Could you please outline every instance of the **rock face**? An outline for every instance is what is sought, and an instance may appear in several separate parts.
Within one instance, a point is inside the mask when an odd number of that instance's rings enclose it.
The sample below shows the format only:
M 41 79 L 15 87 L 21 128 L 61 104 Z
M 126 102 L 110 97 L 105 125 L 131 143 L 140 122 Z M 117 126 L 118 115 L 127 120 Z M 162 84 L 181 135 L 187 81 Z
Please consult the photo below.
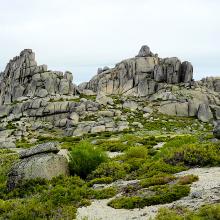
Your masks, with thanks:
M 14 148 L 16 141 L 29 136 L 29 131 L 35 131 L 48 128 L 53 129 L 62 129 L 67 136 L 77 136 L 89 133 L 110 132 L 116 132 L 131 128 L 133 124 L 129 124 L 129 116 L 134 117 L 137 111 L 141 111 L 141 115 L 147 120 L 151 120 L 151 116 L 152 112 L 157 112 L 174 116 L 195 117 L 204 122 L 210 122 L 213 120 L 220 120 L 220 78 L 209 77 L 198 81 L 193 81 L 193 67 L 190 62 L 186 61 L 182 62 L 176 57 L 160 59 L 158 55 L 151 52 L 149 47 L 145 45 L 140 50 L 136 57 L 124 60 L 119 63 L 113 68 L 105 67 L 99 69 L 97 74 L 87 83 L 83 83 L 76 87 L 72 82 L 74 76 L 69 72 L 48 71 L 46 65 L 38 66 L 33 51 L 29 49 L 23 50 L 20 55 L 12 59 L 0 75 L 0 148 Z M 152 111 L 148 109 L 143 110 L 146 105 L 142 102 L 149 102 L 149 106 L 153 107 Z M 141 127 L 141 124 L 135 127 Z
M 186 61 L 182 63 L 177 57 L 161 59 L 157 57 L 159 56 L 153 54 L 148 46 L 143 46 L 140 51 L 138 55 L 134 58 L 124 60 L 116 65 L 113 69 L 106 70 L 101 72 L 92 78 L 85 86 L 85 83 L 83 88 L 92 90 L 96 92 L 100 92 L 101 91 L 107 94 L 118 94 L 138 96 L 147 96 L 153 94 L 165 86 L 165 84 L 191 83 L 193 79 L 193 68 L 190 62 Z
M 29 49 L 24 49 L 20 54 L 20 56 L 14 57 L 7 65 L 4 71 L 0 76 L 0 105 L 5 104 L 9 104 L 20 100 L 21 97 L 27 97 L 31 98 L 36 97 L 43 98 L 49 96 L 58 94 L 65 95 L 69 95 L 77 92 L 76 89 L 72 83 L 73 78 L 71 73 L 67 71 L 64 75 L 62 72 L 50 71 L 47 70 L 47 66 L 45 65 L 38 66 L 35 60 L 35 54 Z
M 59 149 L 56 143 L 44 143 L 46 144 L 41 144 L 34 147 L 28 150 L 22 151 L 20 154 L 20 161 L 14 165 L 9 173 L 8 177 L 8 181 L 7 185 L 9 190 L 11 190 L 17 186 L 25 180 L 39 178 L 51 179 L 56 176 L 61 175 L 68 175 L 69 173 L 68 166 L 68 162 L 66 158 L 62 155 L 58 155 Z

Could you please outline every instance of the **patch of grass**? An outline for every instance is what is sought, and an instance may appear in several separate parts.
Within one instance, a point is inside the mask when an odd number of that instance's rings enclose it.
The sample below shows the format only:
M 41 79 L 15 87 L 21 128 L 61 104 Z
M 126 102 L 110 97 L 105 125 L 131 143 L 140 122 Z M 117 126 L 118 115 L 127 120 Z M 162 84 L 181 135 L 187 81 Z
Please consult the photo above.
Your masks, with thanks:
M 117 194 L 117 189 L 113 187 L 108 187 L 110 188 L 106 188 L 98 190 L 93 190 L 93 199 L 106 199 L 111 198 Z
M 151 188 L 151 190 L 155 192 L 155 195 L 150 196 L 146 197 L 137 197 L 139 196 L 131 197 L 123 197 L 114 199 L 109 202 L 108 205 L 114 208 L 119 209 L 123 208 L 127 209 L 142 208 L 146 206 L 161 204 L 170 203 L 188 195 L 190 191 L 190 187 L 186 185 L 174 185 L 170 186 L 164 185 L 166 186 L 156 186 Z
M 10 150 L 4 149 L 0 149 L 0 184 L 5 184 L 5 183 L 7 179 L 7 174 L 13 163 L 17 160 L 18 160 L 18 154 L 14 153 L 13 154 Z
M 96 178 L 92 180 L 87 183 L 88 186 L 93 186 L 95 184 L 108 184 L 114 181 L 113 180 L 111 177 L 103 177 L 101 178 Z
M 27 140 L 23 138 L 20 140 L 16 141 L 16 147 L 19 148 L 29 148 L 34 145 L 30 143 L 29 144 L 28 140 Z
M 177 178 L 172 175 L 166 174 L 162 174 L 160 175 L 156 175 L 152 177 L 141 180 L 140 185 L 145 188 L 156 185 L 164 185 L 176 179 Z

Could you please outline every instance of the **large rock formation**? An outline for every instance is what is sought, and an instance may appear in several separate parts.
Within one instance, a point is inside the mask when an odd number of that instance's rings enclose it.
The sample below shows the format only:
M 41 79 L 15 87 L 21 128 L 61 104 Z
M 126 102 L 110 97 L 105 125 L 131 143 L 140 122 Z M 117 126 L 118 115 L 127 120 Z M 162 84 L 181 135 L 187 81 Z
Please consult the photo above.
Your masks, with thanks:
M 134 58 L 124 60 L 116 65 L 113 69 L 103 71 L 95 76 L 86 84 L 83 84 L 79 87 L 82 89 L 89 89 L 99 93 L 100 92 L 104 92 L 107 94 L 118 94 L 138 96 L 146 96 L 151 95 L 158 91 L 162 88 L 167 84 L 191 83 L 193 79 L 193 68 L 190 62 L 186 61 L 182 63 L 179 59 L 175 57 L 162 59 L 158 58 L 158 56 L 153 54 L 148 46 L 143 46 L 140 51 L 138 55 Z
M 11 190 L 26 180 L 38 178 L 52 179 L 54 177 L 61 175 L 69 175 L 68 164 L 67 160 L 64 156 L 56 154 L 59 152 L 59 148 L 56 143 L 49 142 L 47 143 L 38 145 L 30 149 L 20 152 L 20 158 L 21 160 L 14 165 L 9 173 L 8 177 L 9 176 L 7 185 L 9 190 Z
M 0 74 L 0 148 L 14 148 L 16 141 L 28 136 L 32 133 L 38 130 L 49 129 L 57 129 L 61 128 L 65 135 L 72 136 L 76 136 L 91 133 L 97 133 L 106 131 L 111 132 L 116 132 L 131 128 L 133 124 L 128 122 L 136 114 L 132 112 L 139 111 L 143 116 L 144 120 L 151 120 L 153 113 L 142 111 L 146 106 L 144 102 L 149 102 L 152 108 L 154 113 L 165 114 L 175 116 L 197 117 L 200 121 L 207 122 L 214 120 L 220 120 L 220 78 L 209 77 L 198 81 L 193 81 L 193 68 L 190 62 L 186 61 L 182 62 L 176 57 L 161 59 L 157 54 L 153 54 L 148 46 L 143 46 L 136 57 L 124 60 L 111 69 L 107 67 L 98 70 L 98 73 L 87 83 L 83 83 L 77 87 L 72 82 L 73 78 L 71 72 L 48 71 L 46 65 L 38 66 L 35 60 L 35 56 L 31 49 L 27 49 L 22 51 L 19 56 L 11 60 L 6 67 L 4 72 Z M 118 95 L 116 99 L 109 95 Z
M 38 66 L 35 60 L 35 54 L 29 49 L 24 49 L 20 54 L 20 56 L 14 57 L 7 65 L 4 71 L 0 76 L 0 105 L 5 104 L 10 104 L 14 102 L 19 101 L 24 97 L 32 98 L 35 97 L 43 98 L 49 96 L 55 96 L 56 94 L 63 95 L 73 95 L 76 91 L 76 87 L 72 84 L 73 76 L 69 71 L 64 73 L 56 71 L 48 71 L 46 65 Z

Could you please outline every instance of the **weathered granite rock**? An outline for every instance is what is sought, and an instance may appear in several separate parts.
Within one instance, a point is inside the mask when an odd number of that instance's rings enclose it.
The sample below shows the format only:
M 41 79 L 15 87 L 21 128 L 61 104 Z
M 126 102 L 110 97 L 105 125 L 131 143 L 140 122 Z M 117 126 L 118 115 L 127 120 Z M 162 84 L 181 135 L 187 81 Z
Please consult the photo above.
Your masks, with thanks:
M 85 89 L 89 89 L 95 92 L 99 93 L 100 91 L 109 94 L 119 94 L 135 96 L 146 96 L 151 95 L 158 91 L 163 87 L 164 87 L 164 83 L 173 84 L 184 83 L 188 83 L 192 82 L 193 72 L 193 68 L 191 64 L 186 61 L 182 63 L 179 59 L 175 57 L 171 58 L 160 59 L 149 50 L 151 49 L 147 46 L 143 46 L 140 51 L 138 55 L 134 58 L 124 60 L 116 65 L 114 68 L 101 72 L 92 78 L 88 83 L 83 85 Z
M 34 155 L 45 153 L 58 153 L 60 149 L 59 148 L 58 144 L 53 142 L 47 142 L 49 143 L 40 144 L 27 150 L 21 151 L 19 157 L 21 158 L 19 159 L 23 159 Z
M 142 46 L 137 56 L 138 57 L 147 57 L 152 56 L 152 54 L 149 47 L 147 45 L 143 45 L 145 46 Z
M 108 97 L 104 94 L 106 93 L 101 92 L 97 94 L 96 101 L 97 102 L 102 105 L 107 105 L 108 104 L 113 105 L 114 103 L 112 98 L 110 97 Z
M 8 63 L 4 71 L 0 76 L 0 104 L 9 104 L 18 101 L 22 97 L 38 97 L 42 98 L 48 96 L 58 94 L 68 94 L 70 95 L 78 92 L 77 88 L 72 83 L 73 78 L 71 73 L 67 71 L 64 75 L 62 72 L 50 71 L 47 70 L 47 66 L 45 65 L 38 66 L 35 60 L 35 55 L 31 49 L 24 49 L 20 54 L 20 56 L 15 57 Z
M 133 111 L 137 109 L 138 108 L 138 104 L 136 102 L 132 101 L 125 101 L 123 104 L 123 108 L 125 109 L 129 109 Z
M 201 104 L 199 105 L 198 114 L 198 119 L 202 121 L 202 122 L 206 122 L 210 121 L 213 117 L 212 113 L 208 105 L 206 104 Z
M 52 179 L 53 177 L 61 175 L 69 175 L 68 165 L 68 161 L 64 156 L 56 154 L 59 150 L 55 143 L 45 143 L 47 144 L 42 144 L 35 147 L 26 151 L 20 153 L 21 160 L 15 164 L 11 169 L 8 175 L 8 180 L 7 184 L 8 190 L 12 190 L 24 181 L 26 180 L 38 178 Z

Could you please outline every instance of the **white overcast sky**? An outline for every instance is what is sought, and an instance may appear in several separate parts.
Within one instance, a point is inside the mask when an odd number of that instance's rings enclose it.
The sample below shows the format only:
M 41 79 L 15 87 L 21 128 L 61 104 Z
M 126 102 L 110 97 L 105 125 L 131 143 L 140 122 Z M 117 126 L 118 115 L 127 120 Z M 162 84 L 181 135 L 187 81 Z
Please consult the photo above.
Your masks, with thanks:
M 199 79 L 206 76 L 220 76 L 220 0 L 0 0 L 0 71 L 3 71 L 7 62 L 25 48 L 30 48 L 34 50 L 38 64 L 47 64 L 50 70 L 72 71 L 74 75 L 74 82 L 78 83 L 89 80 L 96 72 L 97 68 L 107 65 L 112 66 L 123 59 L 135 56 L 142 45 L 147 44 L 154 53 L 158 53 L 160 57 L 170 57 L 175 56 L 179 57 L 182 61 L 187 60 L 191 61 L 194 66 L 194 78 Z

